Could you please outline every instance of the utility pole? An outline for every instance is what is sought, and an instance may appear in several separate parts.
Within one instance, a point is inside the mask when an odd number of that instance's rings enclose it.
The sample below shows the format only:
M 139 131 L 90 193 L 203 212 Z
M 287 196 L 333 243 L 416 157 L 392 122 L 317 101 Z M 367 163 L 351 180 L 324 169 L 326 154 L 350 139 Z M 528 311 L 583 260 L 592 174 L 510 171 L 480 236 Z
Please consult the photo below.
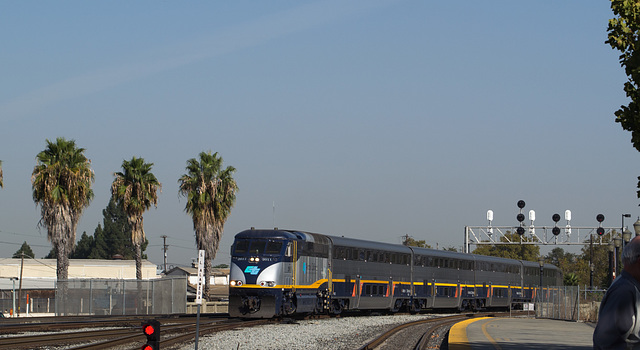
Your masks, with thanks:
M 167 237 L 168 236 L 165 235 L 161 236 L 163 238 L 163 242 L 164 260 L 164 271 L 166 274 L 167 270 L 167 253 L 168 247 L 166 243 L 166 239 Z
M 593 234 L 591 234 L 590 237 L 590 258 L 589 262 L 590 276 L 590 289 L 593 290 L 593 279 L 594 275 L 593 256 Z
M 21 265 L 20 274 L 19 291 L 18 298 L 17 315 L 20 316 L 20 308 L 21 298 L 22 286 L 22 282 L 24 258 L 24 252 L 21 252 Z

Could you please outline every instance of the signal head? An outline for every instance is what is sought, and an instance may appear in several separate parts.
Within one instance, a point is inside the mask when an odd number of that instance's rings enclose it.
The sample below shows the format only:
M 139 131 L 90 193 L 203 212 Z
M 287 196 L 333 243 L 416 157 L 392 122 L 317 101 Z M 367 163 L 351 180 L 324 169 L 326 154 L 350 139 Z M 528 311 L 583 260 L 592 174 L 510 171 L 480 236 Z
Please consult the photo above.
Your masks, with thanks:
M 516 228 L 516 233 L 521 236 L 525 233 L 525 229 L 521 226 Z
M 553 221 L 557 223 L 559 220 L 560 222 L 560 218 L 561 218 L 559 214 L 555 213 L 557 214 L 553 214 L 552 219 Z
M 523 200 L 519 200 L 517 203 L 518 208 L 523 209 L 525 206 L 525 201 Z
M 596 219 L 597 221 L 601 223 L 602 222 L 606 219 L 605 218 L 603 214 L 597 214 Z
M 560 228 L 556 227 L 555 226 L 552 230 L 552 233 L 556 236 L 560 234 Z
M 604 228 L 600 227 L 598 227 L 596 231 L 599 236 L 605 235 L 603 234 L 605 233 Z
M 146 344 L 141 347 L 142 350 L 159 350 L 160 346 L 160 322 L 156 320 L 148 320 L 142 323 L 142 330 L 147 339 Z
M 521 213 L 517 214 L 517 217 L 516 217 L 519 222 L 523 222 L 525 219 L 525 215 Z

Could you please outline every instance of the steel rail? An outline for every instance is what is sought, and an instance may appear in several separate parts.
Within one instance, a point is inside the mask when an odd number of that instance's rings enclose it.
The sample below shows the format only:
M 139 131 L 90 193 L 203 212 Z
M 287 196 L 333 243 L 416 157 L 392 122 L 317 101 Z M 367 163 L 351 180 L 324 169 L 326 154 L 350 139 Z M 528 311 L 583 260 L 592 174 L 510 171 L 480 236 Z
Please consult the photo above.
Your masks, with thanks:
M 105 349 L 126 344 L 136 343 L 133 348 L 138 348 L 147 340 L 137 329 L 135 334 L 129 335 L 101 342 L 81 345 L 69 348 L 71 350 L 94 350 Z M 232 320 L 205 324 L 200 326 L 200 335 L 243 327 L 249 327 L 262 325 L 273 321 L 269 319 L 261 319 L 252 321 Z M 195 324 L 186 326 L 181 324 L 180 330 L 176 329 L 171 330 L 171 333 L 180 333 L 171 337 L 161 336 L 160 345 L 162 348 L 170 346 L 195 340 Z M 166 334 L 167 332 L 163 326 L 160 334 Z
M 33 331 L 37 331 L 42 333 L 35 335 L 21 335 L 2 337 L 0 339 L 0 349 L 30 349 L 37 347 L 49 345 L 75 344 L 99 341 L 103 339 L 110 339 L 106 343 L 118 344 L 118 342 L 122 344 L 131 343 L 137 341 L 141 343 L 147 339 L 141 333 L 141 323 L 139 319 L 134 318 L 115 321 L 109 323 L 115 323 L 121 326 L 113 329 L 95 329 L 72 332 L 60 332 L 50 331 L 50 325 L 57 330 L 60 328 L 51 325 L 27 324 L 15 329 L 20 332 Z M 170 318 L 163 320 L 165 324 L 162 331 L 166 334 L 179 333 L 187 332 L 195 326 L 195 320 Z M 86 323 L 76 322 L 74 324 L 76 329 L 87 326 L 98 327 L 104 327 L 106 324 L 91 325 Z M 213 324 L 223 322 L 229 318 L 220 319 L 214 319 L 204 320 L 205 324 Z
M 497 317 L 525 315 L 525 312 L 507 312 L 503 313 L 485 312 L 477 312 L 479 313 L 454 315 L 442 317 L 426 319 L 414 321 L 399 325 L 387 331 L 378 337 L 358 349 L 361 350 L 372 350 L 379 346 L 385 341 L 398 332 L 406 328 L 417 326 L 427 323 L 434 323 L 434 325 L 427 330 L 416 346 L 422 342 L 424 337 L 424 343 L 427 344 L 430 337 L 438 328 L 454 324 L 463 320 L 476 317 Z
M 431 323 L 458 322 L 473 316 L 472 314 L 470 315 L 457 315 L 426 319 L 415 321 L 410 322 L 399 325 L 387 331 L 378 337 L 363 346 L 358 350 L 370 350 L 374 349 L 379 346 L 385 341 L 398 332 L 406 328 L 424 324 L 425 323 Z
M 438 335 L 438 331 L 443 327 L 449 327 L 456 323 L 457 323 L 461 320 L 452 320 L 450 321 L 438 323 L 434 325 L 427 329 L 421 337 L 414 347 L 414 350 L 423 350 L 428 348 L 431 339 Z

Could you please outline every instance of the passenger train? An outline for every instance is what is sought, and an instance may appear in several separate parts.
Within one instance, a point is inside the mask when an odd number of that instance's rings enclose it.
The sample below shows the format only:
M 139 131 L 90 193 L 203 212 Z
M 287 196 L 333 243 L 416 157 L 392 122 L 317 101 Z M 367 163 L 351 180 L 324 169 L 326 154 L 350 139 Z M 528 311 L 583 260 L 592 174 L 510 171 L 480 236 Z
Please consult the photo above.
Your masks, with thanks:
M 542 276 L 543 286 L 561 286 L 562 276 L 558 267 L 545 263 L 542 270 L 537 262 L 524 261 L 391 244 L 299 231 L 273 229 L 267 230 L 253 228 L 236 234 L 231 250 L 229 301 L 229 312 L 232 317 L 255 318 L 267 318 L 297 314 L 324 314 L 337 315 L 350 310 L 374 310 L 394 313 L 402 309 L 412 312 L 437 309 L 478 310 L 493 308 L 510 308 L 534 300 Z

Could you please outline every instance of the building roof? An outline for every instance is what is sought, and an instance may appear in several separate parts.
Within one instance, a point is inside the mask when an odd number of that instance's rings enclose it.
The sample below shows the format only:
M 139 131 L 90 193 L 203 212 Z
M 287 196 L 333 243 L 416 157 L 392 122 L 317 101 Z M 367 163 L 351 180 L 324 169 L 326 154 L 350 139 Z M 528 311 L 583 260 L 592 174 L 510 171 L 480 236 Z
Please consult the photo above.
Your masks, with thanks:
M 174 275 L 178 275 L 197 276 L 198 273 L 197 268 L 191 267 L 175 267 L 165 273 L 166 276 Z M 212 268 L 212 276 L 227 276 L 230 272 L 230 268 Z

